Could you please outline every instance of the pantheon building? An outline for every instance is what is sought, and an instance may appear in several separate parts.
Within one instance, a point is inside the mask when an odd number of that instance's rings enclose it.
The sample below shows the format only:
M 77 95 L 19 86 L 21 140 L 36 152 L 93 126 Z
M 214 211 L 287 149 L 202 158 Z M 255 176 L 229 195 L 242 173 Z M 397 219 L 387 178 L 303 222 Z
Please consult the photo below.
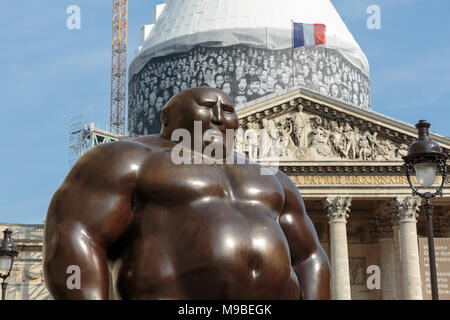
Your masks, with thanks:
M 416 141 L 417 133 L 415 126 L 375 112 L 370 99 L 369 61 L 329 0 L 245 0 L 167 0 L 153 10 L 153 23 L 141 28 L 141 43 L 130 66 L 129 82 L 128 127 L 130 135 L 145 135 L 159 132 L 161 124 L 159 118 L 160 110 L 174 94 L 185 89 L 198 86 L 216 87 L 226 92 L 233 100 L 240 119 L 240 126 L 235 144 L 236 151 L 265 165 L 277 167 L 291 178 L 304 198 L 306 208 L 332 265 L 332 299 L 403 300 L 431 298 L 425 218 L 420 198 L 413 196 L 404 173 L 402 156 L 406 155 L 408 146 Z M 7 299 L 51 299 L 45 288 L 42 270 L 42 248 L 43 226 L 7 225 L 14 231 L 13 238 L 19 244 L 20 253 L 8 290 Z M 434 199 L 434 228 L 439 293 L 441 300 L 450 298 L 450 179 L 444 187 L 443 196 Z M 318 23 L 326 25 L 326 45 L 292 48 L 292 21 L 308 24 Z M 430 137 L 441 145 L 445 153 L 450 153 L 450 139 L 431 132 Z M 263 137 L 270 135 L 276 129 L 269 145 Z M 436 178 L 435 187 L 441 183 L 440 178 Z M 0 229 L 8 227 L 0 224 Z

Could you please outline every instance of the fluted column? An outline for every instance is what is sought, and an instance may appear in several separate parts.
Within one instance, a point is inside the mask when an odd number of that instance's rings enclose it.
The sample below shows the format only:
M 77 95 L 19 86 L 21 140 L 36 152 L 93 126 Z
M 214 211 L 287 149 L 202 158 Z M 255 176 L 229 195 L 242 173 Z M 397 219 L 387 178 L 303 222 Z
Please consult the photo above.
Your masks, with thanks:
M 400 228 L 401 257 L 402 273 L 403 299 L 408 300 L 423 300 L 422 291 L 420 269 L 416 222 L 417 212 L 421 203 L 420 197 L 408 196 L 406 197 L 400 197 L 396 198 L 396 205 L 398 209 L 398 213 Z
M 398 300 L 402 300 L 404 299 L 403 295 L 402 274 L 402 263 L 401 254 L 400 231 L 400 226 L 398 221 L 398 217 L 397 216 L 394 220 L 393 229 L 393 238 L 394 252 L 396 279 L 397 298 Z
M 346 227 L 346 221 L 351 203 L 351 197 L 327 197 L 325 200 L 325 209 L 329 218 L 330 230 L 330 242 L 331 264 L 331 277 L 332 299 L 337 300 L 351 300 L 350 276 L 349 269 L 348 249 Z
M 390 204 L 387 202 L 382 202 L 377 208 L 370 223 L 371 225 L 371 233 L 378 241 L 379 255 L 379 259 L 381 274 L 381 294 L 383 300 L 393 300 L 397 299 L 397 287 L 396 278 L 395 261 L 394 246 L 392 224 L 392 212 Z

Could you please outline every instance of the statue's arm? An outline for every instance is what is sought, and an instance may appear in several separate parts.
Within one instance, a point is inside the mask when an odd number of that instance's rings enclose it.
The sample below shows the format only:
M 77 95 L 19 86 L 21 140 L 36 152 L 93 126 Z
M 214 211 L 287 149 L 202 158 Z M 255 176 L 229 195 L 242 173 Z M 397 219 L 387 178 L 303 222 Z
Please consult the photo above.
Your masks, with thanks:
M 99 146 L 89 151 L 79 159 L 51 200 L 45 224 L 44 255 L 44 271 L 47 288 L 55 299 L 109 299 L 109 275 L 106 255 L 109 247 L 124 233 L 132 216 L 131 205 L 131 198 L 135 185 L 137 169 L 144 153 L 140 144 L 132 141 L 121 141 L 106 145 Z M 77 276 L 81 282 L 79 289 L 72 287 L 77 285 Z
M 303 200 L 295 185 L 287 176 L 280 172 L 277 175 L 284 188 L 285 194 L 285 202 L 283 210 L 279 217 L 279 223 L 285 234 L 289 245 L 292 265 L 299 281 L 302 299 L 315 300 L 330 299 L 330 266 L 328 258 L 319 241 L 314 227 L 306 212 Z

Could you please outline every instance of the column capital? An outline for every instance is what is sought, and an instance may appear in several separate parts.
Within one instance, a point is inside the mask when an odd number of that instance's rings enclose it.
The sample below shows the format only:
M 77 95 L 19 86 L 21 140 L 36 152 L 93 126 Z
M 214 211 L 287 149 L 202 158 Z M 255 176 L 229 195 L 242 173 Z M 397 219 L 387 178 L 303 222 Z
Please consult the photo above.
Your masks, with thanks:
M 325 197 L 324 203 L 325 209 L 330 221 L 338 220 L 345 221 L 349 217 L 348 213 L 350 210 L 351 202 L 352 198 L 348 196 L 346 197 L 339 196 L 331 197 Z
M 416 219 L 418 215 L 417 212 L 419 211 L 421 203 L 421 198 L 417 196 L 402 196 L 396 198 L 394 203 L 396 207 L 397 211 L 397 215 L 400 221 L 400 223 L 409 221 L 414 222 L 418 221 Z

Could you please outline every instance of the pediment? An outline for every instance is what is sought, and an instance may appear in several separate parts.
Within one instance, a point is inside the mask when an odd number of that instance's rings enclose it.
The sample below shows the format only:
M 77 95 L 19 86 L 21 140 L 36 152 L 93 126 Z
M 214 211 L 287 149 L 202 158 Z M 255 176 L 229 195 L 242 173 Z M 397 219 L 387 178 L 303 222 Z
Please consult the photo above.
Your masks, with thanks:
M 402 162 L 402 156 L 407 154 L 408 146 L 416 140 L 417 134 L 414 126 L 384 116 L 373 112 L 364 110 L 300 89 L 287 94 L 238 111 L 241 129 L 236 140 L 235 148 L 239 152 L 255 160 L 274 160 L 282 162 L 313 161 L 330 161 L 337 162 L 341 161 L 368 162 Z M 447 139 L 441 136 L 432 134 L 431 138 L 439 143 L 447 154 L 450 149 Z

